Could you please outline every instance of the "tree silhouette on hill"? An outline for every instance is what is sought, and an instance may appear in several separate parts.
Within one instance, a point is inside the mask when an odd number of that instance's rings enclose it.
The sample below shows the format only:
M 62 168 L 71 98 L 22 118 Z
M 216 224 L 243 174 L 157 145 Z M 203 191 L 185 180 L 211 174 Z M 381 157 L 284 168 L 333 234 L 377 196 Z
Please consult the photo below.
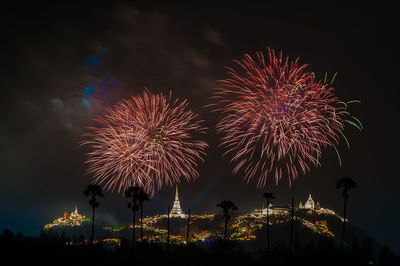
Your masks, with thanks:
M 234 203 L 230 200 L 224 200 L 215 206 L 219 207 L 223 209 L 223 218 L 225 219 L 224 232 L 224 238 L 225 242 L 227 238 L 227 232 L 228 222 L 231 218 L 231 216 L 229 214 L 229 210 L 238 210 L 238 209 Z
M 94 234 L 95 214 L 95 207 L 96 209 L 99 205 L 99 202 L 97 201 L 97 197 L 104 197 L 102 190 L 100 186 L 95 184 L 89 184 L 85 190 L 84 191 L 84 195 L 90 197 L 89 203 L 92 207 L 93 210 L 92 215 L 92 227 L 91 242 L 92 246 L 94 242 Z
M 342 195 L 344 198 L 344 211 L 343 224 L 342 233 L 341 248 L 343 248 L 344 244 L 345 236 L 345 232 L 347 212 L 347 201 L 349 197 L 348 191 L 351 189 L 355 189 L 356 188 L 356 184 L 351 178 L 347 177 L 341 177 L 336 183 L 336 188 L 339 189 L 343 189 L 342 194 Z
M 140 208 L 140 215 L 141 217 L 140 224 L 141 229 L 140 234 L 140 238 L 142 242 L 143 240 L 143 205 L 144 201 L 149 201 L 149 196 L 145 191 L 144 193 L 143 189 L 138 193 L 137 197 Z
M 273 194 L 274 193 L 268 193 L 268 192 L 263 194 L 263 197 L 266 198 L 267 202 L 267 222 L 266 220 L 267 228 L 267 252 L 270 253 L 270 236 L 269 219 L 269 206 L 272 202 L 270 201 L 275 198 Z
M 133 215 L 132 220 L 133 218 L 132 225 L 132 248 L 134 251 L 135 243 L 135 228 L 136 222 L 135 224 L 136 218 L 136 212 L 139 210 L 140 206 L 138 202 L 140 193 L 143 191 L 140 187 L 136 186 L 130 186 L 125 192 L 125 197 L 127 198 L 131 198 L 132 201 L 127 204 L 127 207 L 132 211 Z

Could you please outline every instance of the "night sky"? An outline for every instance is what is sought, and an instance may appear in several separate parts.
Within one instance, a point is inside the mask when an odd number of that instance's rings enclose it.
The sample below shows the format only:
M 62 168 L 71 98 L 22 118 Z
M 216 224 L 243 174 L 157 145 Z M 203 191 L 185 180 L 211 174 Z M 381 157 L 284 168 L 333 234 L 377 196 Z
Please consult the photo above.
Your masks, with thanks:
M 112 5 L 97 3 L 78 5 L 71 2 L 25 5 L 9 1 L 2 9 L 2 49 L 0 153 L 0 229 L 6 228 L 29 235 L 38 235 L 41 227 L 78 205 L 78 211 L 90 217 L 91 209 L 82 192 L 90 181 L 90 176 L 84 174 L 87 148 L 78 146 L 86 127 L 94 124 L 92 119 L 122 98 L 141 93 L 145 87 L 154 92 L 172 92 L 175 97 L 189 100 L 191 109 L 207 121 L 208 133 L 204 138 L 209 144 L 207 160 L 199 166 L 200 178 L 189 183 L 184 181 L 179 185 L 181 204 L 184 210 L 191 207 L 193 213 L 218 212 L 216 204 L 225 199 L 231 199 L 243 212 L 262 207 L 262 194 L 268 190 L 276 194 L 275 204 L 288 204 L 292 195 L 297 203 L 306 201 L 309 193 L 323 206 L 342 213 L 343 198 L 334 185 L 339 177 L 350 176 L 357 184 L 357 189 L 350 193 L 348 214 L 350 221 L 379 241 L 400 252 L 399 207 L 398 190 L 400 183 L 398 168 L 398 132 L 399 102 L 397 45 L 398 25 L 394 7 L 382 5 L 338 6 L 301 3 L 295 6 L 285 3 L 280 5 L 259 1 L 246 1 L 236 4 L 228 3 L 217 6 L 200 1 L 186 1 L 182 4 L 156 5 L 113 1 Z M 233 66 L 233 60 L 260 50 L 265 52 L 267 45 L 293 59 L 300 57 L 300 63 L 309 65 L 309 69 L 322 79 L 326 71 L 330 75 L 338 73 L 334 85 L 336 95 L 343 100 L 361 100 L 361 105 L 353 104 L 350 109 L 363 123 L 365 129 L 361 132 L 352 127 L 346 127 L 345 133 L 350 142 L 350 151 L 342 142 L 340 152 L 343 163 L 341 168 L 334 149 L 325 150 L 321 168 L 313 168 L 307 175 L 298 177 L 290 188 L 286 179 L 276 187 L 273 181 L 265 189 L 256 189 L 256 182 L 244 183 L 241 173 L 234 175 L 228 158 L 223 157 L 215 127 L 219 117 L 204 106 L 209 103 L 213 88 L 218 85 L 217 80 L 226 78 L 224 66 Z M 131 215 L 126 206 L 126 199 L 114 194 L 106 193 L 105 198 L 100 200 L 99 218 L 111 223 L 129 223 Z M 145 215 L 158 214 L 173 202 L 174 187 L 164 187 L 145 207 Z

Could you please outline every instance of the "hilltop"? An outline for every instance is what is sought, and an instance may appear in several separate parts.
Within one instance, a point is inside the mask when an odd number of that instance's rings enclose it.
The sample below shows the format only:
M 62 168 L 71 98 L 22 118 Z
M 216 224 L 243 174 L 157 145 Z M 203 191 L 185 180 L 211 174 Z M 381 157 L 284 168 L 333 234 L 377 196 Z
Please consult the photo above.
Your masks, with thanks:
M 315 244 L 324 239 L 339 243 L 342 229 L 343 218 L 333 210 L 321 207 L 319 203 L 314 204 L 311 194 L 304 205 L 301 203 L 293 209 L 294 219 L 294 245 L 302 246 Z M 243 244 L 246 249 L 251 250 L 263 249 L 266 245 L 266 215 L 267 207 L 244 213 L 234 213 L 229 225 L 228 238 Z M 59 218 L 43 228 L 43 234 L 63 236 L 67 239 L 69 243 L 82 242 L 90 238 L 91 226 L 92 221 L 84 216 L 79 214 L 76 209 L 70 215 L 64 214 L 64 218 Z M 223 237 L 223 230 L 224 222 L 221 214 L 195 214 L 190 216 L 189 227 L 189 239 L 190 243 L 207 244 L 212 243 Z M 291 206 L 275 206 L 271 204 L 269 208 L 270 220 L 271 244 L 289 246 L 291 219 Z M 121 246 L 121 239 L 129 240 L 132 236 L 132 224 L 112 225 L 100 220 L 95 223 L 96 230 L 95 239 L 107 245 L 111 244 L 114 248 Z M 162 215 L 148 216 L 143 219 L 144 241 L 154 243 L 165 243 L 167 239 L 167 227 L 168 215 Z M 179 200 L 176 193 L 174 207 L 170 216 L 170 242 L 176 244 L 186 244 L 188 217 L 180 209 Z M 377 250 L 381 249 L 382 245 L 372 239 L 364 232 L 348 221 L 346 233 L 346 244 L 363 246 L 368 245 Z M 136 237 L 139 242 L 140 221 L 136 221 Z

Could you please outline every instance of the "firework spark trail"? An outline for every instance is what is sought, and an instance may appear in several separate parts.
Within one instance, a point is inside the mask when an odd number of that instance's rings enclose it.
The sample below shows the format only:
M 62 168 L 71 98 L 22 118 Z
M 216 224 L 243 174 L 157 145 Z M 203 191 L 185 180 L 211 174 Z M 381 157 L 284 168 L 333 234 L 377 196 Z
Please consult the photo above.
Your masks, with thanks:
M 202 161 L 205 154 L 204 150 L 208 146 L 204 141 L 193 139 L 194 135 L 205 132 L 206 128 L 201 126 L 203 121 L 197 119 L 197 115 L 187 109 L 188 103 L 185 99 L 180 103 L 178 99 L 171 101 L 171 93 L 168 98 L 162 94 L 154 95 L 147 91 L 140 96 L 132 97 L 128 100 L 123 100 L 111 109 L 107 109 L 105 113 L 94 120 L 98 123 L 98 127 L 88 127 L 89 132 L 84 135 L 87 139 L 81 142 L 89 147 L 91 151 L 86 162 L 89 166 L 87 172 L 93 175 L 93 182 L 103 185 L 106 190 L 122 192 L 129 186 L 136 185 L 142 187 L 148 193 L 152 195 L 164 185 L 169 185 L 180 182 L 181 176 L 189 181 L 199 176 L 195 168 L 198 160 Z
M 285 173 L 290 183 L 298 176 L 300 172 L 304 174 L 310 170 L 311 166 L 318 166 L 323 149 L 329 146 L 336 147 L 343 133 L 347 104 L 338 104 L 339 100 L 333 93 L 333 88 L 324 81 L 316 81 L 314 73 L 306 71 L 307 65 L 299 65 L 298 60 L 290 61 L 288 57 L 283 58 L 281 52 L 278 57 L 273 50 L 268 48 L 268 56 L 269 62 L 266 61 L 262 52 L 257 52 L 254 59 L 246 54 L 242 60 L 236 60 L 238 67 L 234 68 L 227 67 L 229 78 L 222 80 L 220 88 L 216 88 L 213 95 L 214 103 L 210 105 L 224 116 L 217 124 L 217 131 L 223 135 L 221 145 L 226 148 L 225 154 L 232 154 L 231 162 L 237 163 L 232 172 L 236 173 L 243 168 L 247 182 L 257 174 L 261 174 L 256 185 L 261 188 L 266 185 L 268 175 L 274 176 L 276 185 Z

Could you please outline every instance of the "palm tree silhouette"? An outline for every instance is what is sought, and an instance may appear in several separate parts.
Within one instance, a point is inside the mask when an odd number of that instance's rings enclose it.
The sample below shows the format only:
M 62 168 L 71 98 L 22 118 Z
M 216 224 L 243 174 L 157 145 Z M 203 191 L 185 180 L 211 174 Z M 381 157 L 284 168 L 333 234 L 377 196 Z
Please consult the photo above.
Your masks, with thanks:
M 167 250 L 168 254 L 170 250 L 170 217 L 171 207 L 172 206 L 168 205 L 167 218 Z
M 188 211 L 188 215 L 187 226 L 186 243 L 188 246 L 189 244 L 189 234 L 190 230 L 191 214 L 191 210 L 189 207 Z
M 224 200 L 215 206 L 220 207 L 223 209 L 223 218 L 225 219 L 224 234 L 224 241 L 226 241 L 227 237 L 227 228 L 228 222 L 231 218 L 231 216 L 229 214 L 229 210 L 239 210 L 231 200 Z
M 134 186 L 130 186 L 125 192 L 125 197 L 127 198 L 131 198 L 133 202 L 129 202 L 127 205 L 127 207 L 131 210 L 133 214 L 132 229 L 132 248 L 134 251 L 135 243 L 135 228 L 136 212 L 139 210 L 140 206 L 138 203 L 138 199 L 139 195 L 142 190 L 140 187 Z
M 346 213 L 347 209 L 347 201 L 349 197 L 348 192 L 348 190 L 357 188 L 356 187 L 356 184 L 351 178 L 347 177 L 341 177 L 336 183 L 336 188 L 339 189 L 343 189 L 342 195 L 344 198 L 344 211 L 343 226 L 342 233 L 341 248 L 343 248 L 344 244 L 345 235 L 346 217 L 347 217 Z
M 289 254 L 292 254 L 293 241 L 294 229 L 294 197 L 292 197 L 291 202 L 291 216 L 290 233 L 289 250 Z
M 267 202 L 267 252 L 270 253 L 270 237 L 269 220 L 269 206 L 272 202 L 270 201 L 275 198 L 273 194 L 274 193 L 268 193 L 268 192 L 263 194 L 263 197 L 266 198 Z
M 138 193 L 137 197 L 140 207 L 140 216 L 141 214 L 140 225 L 141 229 L 140 234 L 140 238 L 142 242 L 143 240 L 143 202 L 145 201 L 149 201 L 149 195 L 145 192 L 142 190 Z
M 93 245 L 94 241 L 94 234 L 95 214 L 95 207 L 96 209 L 99 205 L 99 202 L 98 202 L 96 197 L 104 197 L 102 190 L 100 186 L 95 184 L 89 184 L 85 190 L 84 191 L 84 195 L 86 196 L 90 196 L 89 204 L 91 205 L 93 210 L 92 219 L 92 228 L 91 241 L 91 245 Z

